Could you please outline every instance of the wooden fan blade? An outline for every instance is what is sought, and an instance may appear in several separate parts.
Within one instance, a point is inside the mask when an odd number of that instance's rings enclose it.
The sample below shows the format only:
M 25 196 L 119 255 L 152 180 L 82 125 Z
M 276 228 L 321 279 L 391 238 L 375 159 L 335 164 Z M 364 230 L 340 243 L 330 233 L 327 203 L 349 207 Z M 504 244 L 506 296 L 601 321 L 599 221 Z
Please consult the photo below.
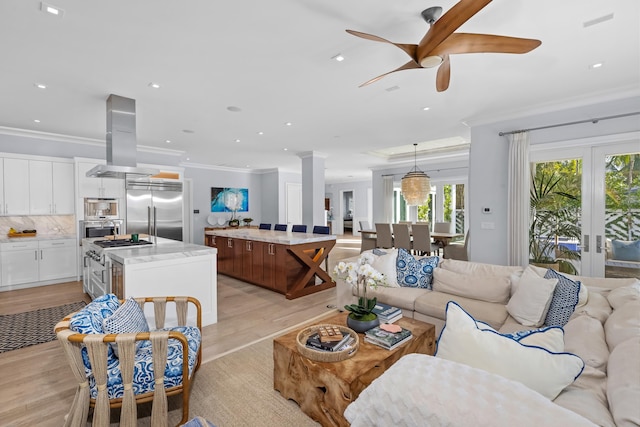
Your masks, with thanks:
M 521 54 L 529 52 L 541 45 L 541 41 L 533 39 L 529 39 L 494 35 L 461 33 L 454 33 L 431 52 L 431 55 L 455 54 L 474 53 L 506 53 Z
M 392 73 L 399 71 L 411 69 L 422 68 L 421 66 L 414 61 L 410 61 L 398 68 L 391 71 L 378 76 L 360 85 L 359 87 L 363 87 L 375 82 Z
M 436 79 L 436 88 L 438 92 L 442 92 L 448 89 L 450 80 L 450 60 L 448 55 L 444 55 L 442 64 L 438 68 Z
M 396 46 L 404 51 L 415 61 L 416 57 L 416 51 L 418 46 L 414 44 L 405 44 L 395 43 L 378 36 L 352 30 L 347 29 L 346 32 L 355 36 L 369 40 L 386 43 Z
M 460 0 L 440 18 L 433 24 L 418 45 L 416 61 L 419 63 L 425 57 L 430 56 L 431 52 L 435 48 L 452 34 L 457 29 L 468 20 L 493 0 Z

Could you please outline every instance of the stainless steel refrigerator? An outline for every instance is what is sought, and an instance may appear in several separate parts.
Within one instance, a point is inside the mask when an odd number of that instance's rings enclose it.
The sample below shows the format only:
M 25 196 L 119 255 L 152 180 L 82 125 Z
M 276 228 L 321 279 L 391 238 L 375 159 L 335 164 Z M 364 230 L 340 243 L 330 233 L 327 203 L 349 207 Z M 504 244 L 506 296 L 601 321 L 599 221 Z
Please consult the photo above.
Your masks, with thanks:
M 152 181 L 144 181 L 126 180 L 126 233 L 150 234 L 148 235 L 183 241 L 183 190 L 181 182 Z

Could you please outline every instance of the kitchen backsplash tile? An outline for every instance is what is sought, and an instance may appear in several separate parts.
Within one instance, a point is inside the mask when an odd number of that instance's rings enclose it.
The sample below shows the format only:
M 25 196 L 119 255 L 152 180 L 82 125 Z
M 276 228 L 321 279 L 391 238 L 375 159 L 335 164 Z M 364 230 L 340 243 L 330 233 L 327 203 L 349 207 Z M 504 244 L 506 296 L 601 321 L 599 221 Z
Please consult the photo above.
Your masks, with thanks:
M 37 230 L 38 235 L 77 235 L 77 222 L 74 215 L 53 215 L 51 216 L 10 216 L 0 217 L 0 233 L 6 234 L 11 227 L 19 231 L 27 229 L 33 229 Z

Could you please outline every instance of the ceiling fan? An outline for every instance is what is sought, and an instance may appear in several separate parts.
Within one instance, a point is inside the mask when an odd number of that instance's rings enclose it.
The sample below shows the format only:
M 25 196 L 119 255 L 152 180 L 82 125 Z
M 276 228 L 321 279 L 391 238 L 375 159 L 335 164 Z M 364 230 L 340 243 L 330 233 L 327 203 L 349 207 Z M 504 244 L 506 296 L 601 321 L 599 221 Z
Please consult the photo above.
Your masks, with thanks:
M 395 43 L 374 35 L 351 30 L 345 30 L 350 34 L 366 39 L 391 44 L 403 50 L 411 57 L 410 61 L 396 69 L 381 75 L 363 83 L 360 87 L 376 82 L 385 76 L 394 72 L 411 69 L 439 67 L 436 78 L 436 88 L 438 92 L 444 91 L 449 87 L 450 77 L 450 62 L 449 55 L 453 54 L 476 53 L 526 53 L 536 48 L 542 43 L 538 40 L 485 34 L 455 33 L 458 28 L 493 0 L 461 0 L 441 17 L 442 7 L 432 7 L 423 11 L 421 15 L 430 26 L 428 31 L 418 44 L 407 44 Z

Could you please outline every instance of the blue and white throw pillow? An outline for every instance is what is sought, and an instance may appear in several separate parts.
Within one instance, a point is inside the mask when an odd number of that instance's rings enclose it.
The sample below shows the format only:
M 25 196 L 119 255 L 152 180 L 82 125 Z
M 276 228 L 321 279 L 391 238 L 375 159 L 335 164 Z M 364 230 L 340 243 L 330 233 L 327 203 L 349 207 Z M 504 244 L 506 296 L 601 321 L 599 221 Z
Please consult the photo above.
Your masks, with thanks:
M 105 333 L 119 334 L 124 333 L 128 333 L 149 332 L 149 327 L 144 312 L 140 306 L 133 298 L 129 298 L 110 316 L 104 319 L 103 326 Z M 118 355 L 117 344 L 111 344 L 117 357 Z M 143 341 L 138 341 L 135 348 L 139 349 Z
M 440 258 L 436 256 L 417 259 L 405 249 L 399 248 L 396 263 L 397 282 L 401 286 L 419 288 L 431 289 L 433 277 L 433 271 L 438 265 Z
M 544 277 L 546 279 L 558 279 L 558 282 L 554 290 L 552 298 L 544 323 L 547 326 L 563 326 L 568 322 L 571 315 L 572 315 L 579 300 L 579 294 L 581 285 L 579 281 L 574 281 L 559 273 L 552 269 L 548 269 Z
M 104 319 L 112 315 L 120 307 L 120 303 L 115 294 L 106 294 L 95 299 L 90 303 L 71 317 L 69 326 L 72 331 L 84 334 L 90 334 L 95 333 L 100 334 L 104 333 L 103 324 Z
M 374 248 L 372 251 L 373 254 L 377 256 L 387 255 L 387 252 L 378 248 Z

